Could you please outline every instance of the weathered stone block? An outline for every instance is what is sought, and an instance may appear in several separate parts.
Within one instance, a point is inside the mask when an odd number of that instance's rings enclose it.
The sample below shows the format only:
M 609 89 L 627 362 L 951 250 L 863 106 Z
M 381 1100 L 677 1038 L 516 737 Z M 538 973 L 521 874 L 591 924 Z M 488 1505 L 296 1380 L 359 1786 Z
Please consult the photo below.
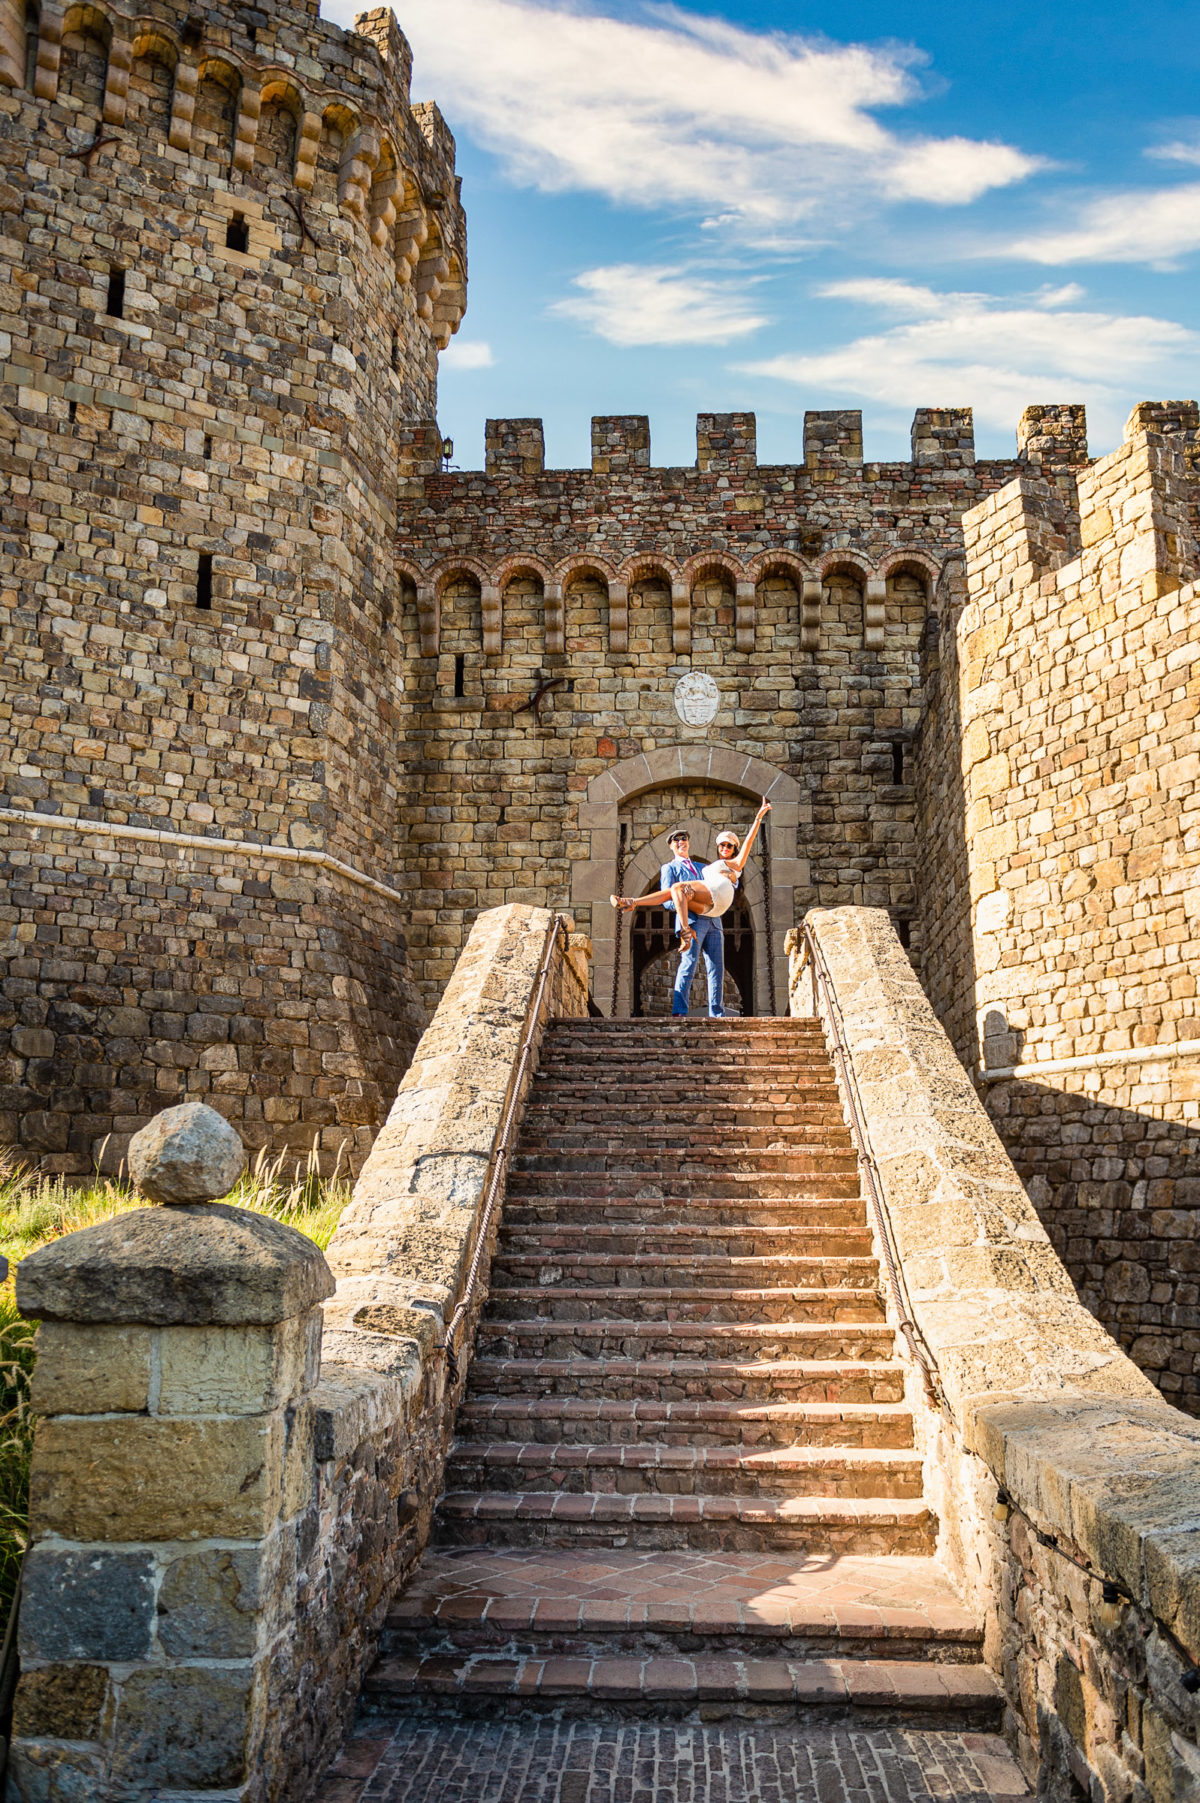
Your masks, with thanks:
M 253 1669 L 177 1667 L 161 1671 L 142 1669 L 131 1674 L 121 1686 L 112 1741 L 112 1773 L 115 1781 L 178 1791 L 233 1788 L 247 1775 L 260 1687 Z
M 260 1414 L 285 1403 L 301 1391 L 312 1361 L 312 1340 L 319 1337 L 322 1316 L 315 1310 L 272 1327 L 247 1326 L 240 1328 L 166 1327 L 160 1334 L 160 1385 L 157 1412 L 164 1416 L 233 1414 Z
M 87 1747 L 64 1746 L 62 1740 L 44 1735 L 14 1740 L 10 1755 L 7 1778 L 9 1803 L 93 1803 L 104 1796 L 107 1763 L 102 1754 Z
M 28 1554 L 25 1566 L 19 1622 L 19 1644 L 24 1660 L 135 1660 L 149 1656 L 154 1622 L 154 1560 L 149 1552 L 63 1551 L 37 1545 Z
M 97 1740 L 101 1732 L 104 1713 L 109 1694 L 109 1672 L 105 1665 L 72 1663 L 46 1666 L 22 1673 L 14 1703 L 13 1735 L 18 1738 L 52 1737 L 56 1739 L 81 1742 Z
M 157 1601 L 158 1638 L 163 1651 L 174 1658 L 246 1658 L 254 1654 L 260 1638 L 259 1612 L 270 1600 L 271 1589 L 278 1579 L 277 1559 L 265 1548 L 256 1547 L 243 1550 L 216 1548 L 189 1554 L 168 1564 L 162 1578 Z
M 31 1475 L 31 1513 L 43 1532 L 79 1541 L 152 1541 L 213 1537 L 254 1539 L 268 1530 L 281 1504 L 285 1431 L 280 1415 L 178 1421 L 127 1417 L 80 1419 L 52 1418 L 41 1424 L 36 1440 Z
M 37 1356 L 31 1387 L 31 1405 L 40 1414 L 93 1414 L 143 1411 L 147 1408 L 151 1376 L 151 1330 L 136 1326 L 95 1326 L 56 1321 L 39 1328 L 36 1338 Z

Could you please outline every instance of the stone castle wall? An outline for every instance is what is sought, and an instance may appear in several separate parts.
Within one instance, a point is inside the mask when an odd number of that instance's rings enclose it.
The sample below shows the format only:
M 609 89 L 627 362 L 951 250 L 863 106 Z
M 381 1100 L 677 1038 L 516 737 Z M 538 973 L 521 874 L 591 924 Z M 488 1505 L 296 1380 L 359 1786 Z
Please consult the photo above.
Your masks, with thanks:
M 988 1107 L 1083 1298 L 1173 1401 L 1200 1411 L 1200 1188 L 1193 1167 L 1200 1140 L 1200 1018 L 1195 975 L 1200 946 L 1200 820 L 1194 795 L 1200 760 L 1196 705 L 1200 605 L 1195 534 L 1194 409 L 1140 407 L 1119 450 L 1080 473 L 1073 492 L 1023 477 L 965 516 L 968 600 L 942 636 L 942 658 L 918 746 L 926 984 L 969 1069 L 981 1066 Z
M 0 665 L 0 800 L 16 872 L 38 871 L 11 906 L 0 1014 L 6 1081 L 0 1112 L 21 1116 L 21 1144 L 68 1172 L 86 1171 L 98 1140 L 77 1123 L 64 1149 L 62 1115 L 85 1112 L 120 1136 L 176 1057 L 173 1040 L 149 1030 L 137 1050 L 150 1091 L 133 1098 L 103 1074 L 126 1060 L 127 1033 L 106 1033 L 105 1010 L 154 1020 L 163 988 L 193 1016 L 214 1008 L 207 972 L 253 996 L 306 992 L 299 1019 L 315 1010 L 349 1058 L 338 959 L 400 995 L 403 914 L 347 905 L 336 883 L 321 899 L 326 925 L 266 899 L 254 844 L 324 851 L 388 885 L 396 875 L 393 701 L 401 685 L 391 541 L 403 422 L 434 408 L 437 354 L 463 313 L 466 263 L 452 141 L 434 107 L 409 105 L 409 50 L 388 12 L 363 15 L 354 34 L 320 21 L 315 6 L 158 8 L 153 22 L 116 2 L 17 19 L 0 31 L 0 314 L 0 435 L 6 480 L 0 595 L 5 627 Z M 389 1093 L 364 1110 L 359 1076 L 322 1074 L 318 1097 L 301 1038 L 281 1071 L 231 1063 L 215 1093 L 189 1064 L 181 1083 L 213 1093 L 251 1139 L 291 1145 L 301 1097 L 326 1150 L 383 1119 Z M 49 950 L 90 931 L 97 841 L 68 820 L 192 836 L 191 864 L 166 885 L 152 839 L 116 838 L 106 860 L 129 946 L 97 945 L 95 965 Z M 401 1050 L 367 1081 L 387 1091 L 415 1038 L 408 1001 L 379 1027 Z M 32 1072 L 11 1033 L 30 1024 L 56 1043 Z M 61 821 L 48 862 L 29 838 L 40 816 Z M 255 901 L 222 951 L 231 894 Z
M 477 911 L 508 901 L 571 906 L 597 942 L 597 985 L 605 973 L 606 899 L 618 867 L 646 850 L 649 819 L 664 827 L 683 802 L 679 781 L 705 774 L 704 753 L 754 759 L 799 785 L 811 802 L 801 845 L 783 854 L 809 867 L 785 878 L 796 915 L 815 902 L 883 905 L 907 929 L 913 918 L 916 850 L 910 744 L 921 709 L 922 646 L 943 586 L 961 556 L 960 515 L 1031 462 L 1067 470 L 1086 455 L 1080 408 L 1032 408 L 1023 419 L 1015 462 L 975 461 L 970 410 L 921 410 L 914 419 L 911 463 L 864 464 L 858 412 L 807 414 L 802 464 L 759 466 L 753 414 L 700 415 L 695 468 L 653 468 L 645 418 L 594 419 L 592 470 L 545 470 L 540 420 L 489 421 L 484 472 L 444 472 L 433 455 L 435 428 L 414 432 L 399 500 L 397 554 L 407 586 L 402 625 L 408 677 L 401 711 L 407 770 L 400 816 L 415 887 L 409 937 L 415 973 L 427 1004 L 439 994 Z M 639 812 L 623 839 L 596 849 L 589 791 L 606 773 L 678 750 L 690 766 L 667 781 L 642 783 Z M 687 726 L 673 708 L 674 683 L 689 670 L 710 674 L 721 690 L 712 724 Z M 756 798 L 752 784 L 726 780 L 732 818 L 748 820 Z M 529 704 L 541 684 L 552 682 L 535 712 Z

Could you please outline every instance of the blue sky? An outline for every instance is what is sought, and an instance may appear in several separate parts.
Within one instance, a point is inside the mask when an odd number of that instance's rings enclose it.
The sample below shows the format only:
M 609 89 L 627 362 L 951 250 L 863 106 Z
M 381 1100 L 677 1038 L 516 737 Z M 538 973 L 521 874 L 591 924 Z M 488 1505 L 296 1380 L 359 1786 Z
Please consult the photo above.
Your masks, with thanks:
M 1200 388 L 1200 39 L 1194 6 L 1154 0 L 1014 8 L 1011 3 L 781 6 L 758 0 L 670 6 L 552 0 L 401 0 L 397 15 L 414 48 L 413 97 L 436 99 L 456 136 L 470 236 L 468 316 L 442 363 L 439 416 L 463 468 L 482 464 L 485 416 L 542 415 L 550 465 L 586 466 L 592 413 L 648 413 L 655 464 L 693 463 L 696 411 L 753 408 L 761 461 L 799 461 L 805 408 L 862 407 L 867 458 L 906 456 L 914 406 L 973 404 L 980 455 L 1009 455 L 1021 406 L 1035 401 L 1086 401 L 1093 453 L 1112 448 L 1133 401 L 1195 395 Z M 347 25 L 355 8 L 326 0 L 325 11 Z

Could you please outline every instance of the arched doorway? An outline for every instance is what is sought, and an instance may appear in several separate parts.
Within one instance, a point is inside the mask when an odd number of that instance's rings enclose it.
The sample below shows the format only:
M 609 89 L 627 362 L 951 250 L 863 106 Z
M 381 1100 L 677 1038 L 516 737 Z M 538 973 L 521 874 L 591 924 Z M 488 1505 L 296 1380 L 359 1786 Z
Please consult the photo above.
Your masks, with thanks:
M 753 995 L 760 1014 L 772 1008 L 786 1009 L 788 972 L 784 938 L 797 917 L 797 888 L 807 889 L 810 876 L 808 858 L 797 855 L 800 831 L 811 826 L 812 811 L 809 797 L 789 773 L 718 744 L 663 747 L 618 762 L 588 781 L 586 796 L 579 804 L 578 823 L 589 854 L 572 866 L 572 903 L 588 908 L 594 953 L 593 974 L 594 996 L 603 1013 L 628 1018 L 634 1004 L 632 961 L 629 954 L 628 917 L 622 917 L 619 942 L 616 916 L 607 904 L 622 867 L 622 890 L 628 894 L 647 894 L 660 865 L 670 857 L 665 828 L 684 810 L 669 795 L 699 781 L 724 790 L 750 804 L 766 793 L 771 800 L 769 892 L 758 857 L 748 866 L 743 891 L 753 925 Z M 639 844 L 640 833 L 622 834 L 621 808 L 652 791 L 664 791 L 661 813 L 663 830 Z M 713 823 L 696 819 L 697 843 L 707 845 Z
M 632 964 L 632 1015 L 638 1017 L 669 1015 L 679 953 L 673 915 L 662 907 L 636 911 L 630 927 L 630 952 Z M 755 953 L 753 917 L 746 897 L 739 891 L 724 919 L 725 1005 L 726 1016 L 752 1015 L 755 1011 Z M 693 1014 L 705 1014 L 707 1001 L 706 975 L 702 961 L 692 985 L 690 1006 Z M 643 887 L 642 893 L 648 893 L 657 884 Z

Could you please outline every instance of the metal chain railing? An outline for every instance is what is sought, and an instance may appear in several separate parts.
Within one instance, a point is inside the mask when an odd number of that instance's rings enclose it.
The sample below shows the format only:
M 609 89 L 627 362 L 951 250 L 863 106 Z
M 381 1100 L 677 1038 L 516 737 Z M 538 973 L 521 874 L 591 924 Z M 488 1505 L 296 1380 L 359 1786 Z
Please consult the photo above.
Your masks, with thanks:
M 567 918 L 555 913 L 548 928 L 536 986 L 518 1056 L 508 1080 L 499 1131 L 494 1142 L 485 1175 L 481 1210 L 473 1254 L 458 1303 L 448 1320 L 440 1350 L 445 1354 L 452 1384 L 460 1379 L 456 1341 L 461 1325 L 467 1317 L 489 1239 L 491 1223 L 511 1149 L 524 1080 L 530 1063 L 560 934 L 566 943 L 570 928 Z
M 764 901 L 766 955 L 768 979 L 767 984 L 770 1016 L 775 1016 L 777 1012 L 777 1003 L 771 879 L 771 860 L 767 821 L 764 817 L 760 830 Z
M 610 1018 L 617 1019 L 619 1000 L 623 910 L 614 910 L 614 946 Z M 615 893 L 619 897 L 623 896 L 626 867 L 629 828 L 626 823 L 620 823 Z
M 940 1408 L 947 1408 L 935 1357 L 912 1316 L 906 1289 L 900 1275 L 890 1223 L 883 1199 L 882 1182 L 867 1129 L 863 1104 L 846 1042 L 843 1018 L 826 960 L 808 922 L 800 927 L 802 943 L 801 974 L 807 966 L 811 974 L 813 1014 L 820 1021 L 822 997 L 825 1003 L 834 1056 L 842 1081 L 842 1091 L 883 1255 L 900 1331 L 904 1334 L 912 1359 L 920 1370 L 929 1399 Z

